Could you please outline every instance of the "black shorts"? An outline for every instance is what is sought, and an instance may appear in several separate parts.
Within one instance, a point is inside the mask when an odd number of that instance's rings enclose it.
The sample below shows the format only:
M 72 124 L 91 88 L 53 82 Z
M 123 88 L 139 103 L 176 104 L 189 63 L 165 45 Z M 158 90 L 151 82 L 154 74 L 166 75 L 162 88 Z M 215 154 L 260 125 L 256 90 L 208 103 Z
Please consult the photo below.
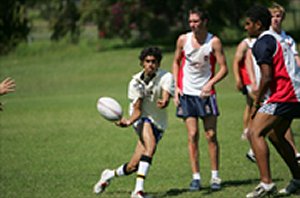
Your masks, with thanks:
M 291 120 L 295 118 L 300 118 L 300 102 L 296 102 L 294 103 L 269 103 L 265 104 L 260 108 L 258 112 L 273 115 L 280 116 L 285 118 L 289 120 Z
M 144 123 L 150 123 L 152 128 L 153 133 L 155 137 L 156 143 L 158 143 L 161 139 L 163 135 L 163 131 L 157 128 L 149 118 L 143 117 L 141 118 L 134 123 L 133 127 L 138 135 L 140 137 L 141 137 L 143 129 Z
M 211 115 L 218 116 L 219 114 L 218 108 L 216 100 L 216 96 L 215 94 L 206 98 L 202 98 L 198 96 L 194 96 L 186 95 L 180 96 L 180 104 L 178 105 L 176 113 L 177 117 L 183 118 L 192 117 L 198 117 L 203 118 Z

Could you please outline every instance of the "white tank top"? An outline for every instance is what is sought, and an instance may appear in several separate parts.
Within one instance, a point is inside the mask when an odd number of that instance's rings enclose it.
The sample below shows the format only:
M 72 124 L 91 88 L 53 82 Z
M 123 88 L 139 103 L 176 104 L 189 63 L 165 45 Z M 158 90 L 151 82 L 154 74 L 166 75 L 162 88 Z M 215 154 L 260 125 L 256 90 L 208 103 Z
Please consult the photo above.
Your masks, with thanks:
M 185 44 L 183 48 L 183 58 L 181 62 L 181 65 L 178 78 L 178 87 L 182 90 L 183 94 L 196 96 L 200 96 L 202 88 L 209 80 L 214 75 L 215 63 L 215 58 L 212 53 L 211 41 L 214 36 L 208 32 L 205 42 L 198 48 L 193 48 L 192 43 L 192 37 L 194 33 L 190 32 L 186 34 L 187 39 Z M 212 94 L 216 93 L 213 89 Z

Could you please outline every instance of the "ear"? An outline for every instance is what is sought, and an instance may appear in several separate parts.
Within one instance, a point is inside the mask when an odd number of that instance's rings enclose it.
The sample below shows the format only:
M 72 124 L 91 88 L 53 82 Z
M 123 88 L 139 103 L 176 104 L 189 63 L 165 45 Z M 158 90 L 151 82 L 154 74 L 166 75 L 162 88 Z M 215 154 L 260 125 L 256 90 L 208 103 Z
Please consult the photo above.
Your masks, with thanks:
M 255 29 L 258 30 L 264 30 L 263 26 L 260 20 L 259 20 L 255 22 Z

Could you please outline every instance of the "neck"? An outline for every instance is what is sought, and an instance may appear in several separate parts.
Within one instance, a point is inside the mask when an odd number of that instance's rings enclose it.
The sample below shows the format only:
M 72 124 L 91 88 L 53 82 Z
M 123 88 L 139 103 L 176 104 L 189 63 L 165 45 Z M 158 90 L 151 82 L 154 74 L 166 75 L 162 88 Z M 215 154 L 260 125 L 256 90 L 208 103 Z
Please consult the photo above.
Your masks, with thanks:
M 156 74 L 154 73 L 150 75 L 146 75 L 144 72 L 142 75 L 142 80 L 147 84 L 151 81 Z
M 208 33 L 205 29 L 205 31 L 197 32 L 199 33 L 194 34 L 194 36 L 198 43 L 203 44 L 205 41 Z

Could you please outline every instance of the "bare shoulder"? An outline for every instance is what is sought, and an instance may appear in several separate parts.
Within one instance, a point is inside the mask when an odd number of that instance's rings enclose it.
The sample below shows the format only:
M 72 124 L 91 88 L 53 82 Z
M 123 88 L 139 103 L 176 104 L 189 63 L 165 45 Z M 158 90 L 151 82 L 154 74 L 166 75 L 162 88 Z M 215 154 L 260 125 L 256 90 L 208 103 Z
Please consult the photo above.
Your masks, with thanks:
M 222 43 L 220 38 L 217 36 L 213 36 L 212 41 L 212 48 L 215 50 L 222 50 L 223 46 L 222 48 Z
M 186 34 L 182 34 L 178 37 L 177 41 L 177 45 L 182 46 L 183 46 L 186 41 L 187 37 L 187 35 Z

